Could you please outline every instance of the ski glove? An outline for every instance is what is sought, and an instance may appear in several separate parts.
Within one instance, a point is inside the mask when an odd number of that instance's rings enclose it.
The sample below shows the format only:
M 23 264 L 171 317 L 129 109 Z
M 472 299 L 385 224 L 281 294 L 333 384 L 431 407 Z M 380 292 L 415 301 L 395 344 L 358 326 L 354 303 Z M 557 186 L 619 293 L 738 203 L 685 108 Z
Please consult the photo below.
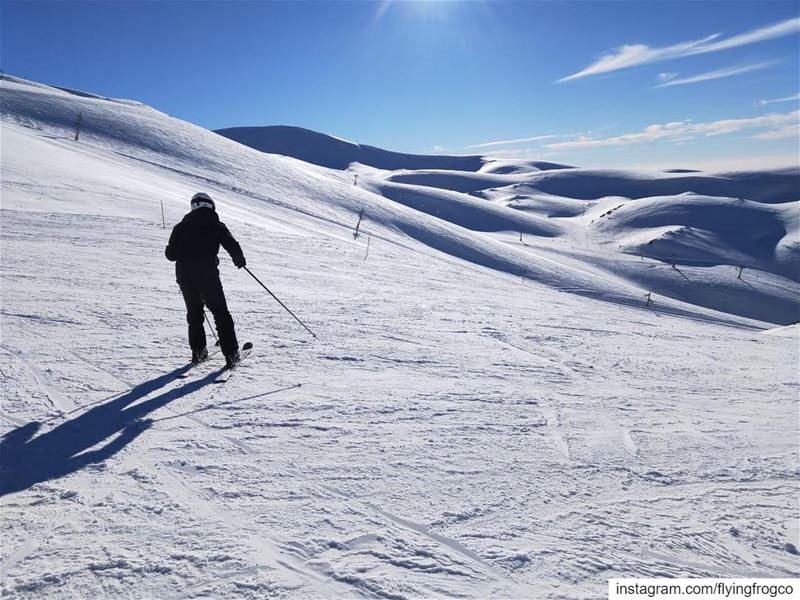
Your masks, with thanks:
M 236 267 L 240 269 L 246 266 L 246 261 L 243 255 L 241 255 L 237 257 L 233 257 L 233 262 Z

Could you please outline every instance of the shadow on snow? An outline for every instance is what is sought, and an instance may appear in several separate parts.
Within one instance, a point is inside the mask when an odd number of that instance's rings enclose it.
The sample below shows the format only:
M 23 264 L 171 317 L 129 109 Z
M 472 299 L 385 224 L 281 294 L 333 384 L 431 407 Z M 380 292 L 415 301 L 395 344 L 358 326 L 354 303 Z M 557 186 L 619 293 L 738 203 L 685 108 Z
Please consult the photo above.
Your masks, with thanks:
M 190 369 L 188 365 L 137 386 L 120 396 L 94 407 L 74 418 L 62 423 L 51 430 L 36 436 L 43 422 L 33 421 L 4 435 L 0 443 L 0 496 L 28 489 L 35 484 L 68 475 L 89 465 L 103 462 L 117 453 L 147 429 L 153 421 L 143 417 L 171 402 L 196 391 L 214 381 L 221 371 L 216 371 L 202 378 L 171 389 L 140 403 L 135 403 L 170 383 Z M 105 440 L 118 433 L 112 441 Z M 103 442 L 101 447 L 92 449 Z

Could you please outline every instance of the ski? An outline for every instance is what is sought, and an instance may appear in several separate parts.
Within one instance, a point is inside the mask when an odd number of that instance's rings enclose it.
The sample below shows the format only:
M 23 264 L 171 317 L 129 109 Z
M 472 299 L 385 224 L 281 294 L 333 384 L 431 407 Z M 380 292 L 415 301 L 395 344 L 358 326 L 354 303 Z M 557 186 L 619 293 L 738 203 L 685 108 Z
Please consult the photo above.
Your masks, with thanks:
M 241 348 L 239 361 L 229 368 L 226 368 L 214 381 L 214 383 L 225 383 L 243 360 L 252 352 L 253 344 L 250 342 L 246 342 Z

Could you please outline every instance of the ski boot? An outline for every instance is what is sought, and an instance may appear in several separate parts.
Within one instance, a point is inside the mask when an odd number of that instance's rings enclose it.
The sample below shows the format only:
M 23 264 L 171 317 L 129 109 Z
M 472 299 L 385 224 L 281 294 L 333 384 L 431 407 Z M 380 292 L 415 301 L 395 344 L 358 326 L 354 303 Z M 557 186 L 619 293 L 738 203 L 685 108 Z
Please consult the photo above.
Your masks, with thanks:
M 192 352 L 192 358 L 191 360 L 192 364 L 198 364 L 202 362 L 208 358 L 208 352 L 207 348 L 200 349 L 202 350 Z
M 231 355 L 225 355 L 226 362 L 225 369 L 231 369 L 239 362 L 240 358 L 240 354 L 238 350 Z

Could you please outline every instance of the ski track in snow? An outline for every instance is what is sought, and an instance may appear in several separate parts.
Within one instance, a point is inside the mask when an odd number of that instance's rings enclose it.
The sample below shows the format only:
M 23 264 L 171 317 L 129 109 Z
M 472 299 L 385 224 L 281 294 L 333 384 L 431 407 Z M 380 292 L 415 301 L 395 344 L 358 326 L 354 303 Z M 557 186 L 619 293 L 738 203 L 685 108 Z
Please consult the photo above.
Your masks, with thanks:
M 27 369 L 35 382 L 43 392 L 54 409 L 62 413 L 64 413 L 75 406 L 60 392 L 52 385 L 47 382 L 47 376 L 43 370 L 38 366 L 32 357 L 20 351 L 9 350 L 3 346 L 3 349 L 14 357 Z
M 3 490 L 0 586 L 8 598 L 430 598 L 571 598 L 604 595 L 609 577 L 797 576 L 799 461 L 797 443 L 798 333 L 764 336 L 755 322 L 657 298 L 651 309 L 558 291 L 618 280 L 580 257 L 591 252 L 531 239 L 530 260 L 560 272 L 561 288 L 482 266 L 403 233 L 407 226 L 488 252 L 519 243 L 516 232 L 463 233 L 409 208 L 352 185 L 350 177 L 287 158 L 262 155 L 145 107 L 60 93 L 40 105 L 36 97 L 3 122 L 1 429 Z M 170 265 L 163 257 L 162 198 L 168 226 L 180 218 L 199 181 L 208 186 L 255 273 L 321 337 L 316 342 L 223 254 L 220 271 L 240 339 L 254 341 L 256 350 L 224 385 L 212 385 L 221 357 L 186 372 L 185 311 Z M 69 139 L 73 107 L 87 110 L 87 138 L 77 145 Z M 358 207 L 372 201 L 363 236 L 352 237 Z M 380 188 L 386 175 L 364 171 L 359 181 Z M 114 124 L 116 138 L 93 133 L 93 122 Z M 793 290 L 791 282 L 761 271 L 765 282 Z M 682 279 L 669 265 L 658 264 L 663 277 Z M 602 198 L 599 215 L 620 203 Z M 567 198 L 547 200 L 574 211 Z M 490 172 L 485 181 L 507 181 Z M 595 256 L 610 256 L 598 243 Z

